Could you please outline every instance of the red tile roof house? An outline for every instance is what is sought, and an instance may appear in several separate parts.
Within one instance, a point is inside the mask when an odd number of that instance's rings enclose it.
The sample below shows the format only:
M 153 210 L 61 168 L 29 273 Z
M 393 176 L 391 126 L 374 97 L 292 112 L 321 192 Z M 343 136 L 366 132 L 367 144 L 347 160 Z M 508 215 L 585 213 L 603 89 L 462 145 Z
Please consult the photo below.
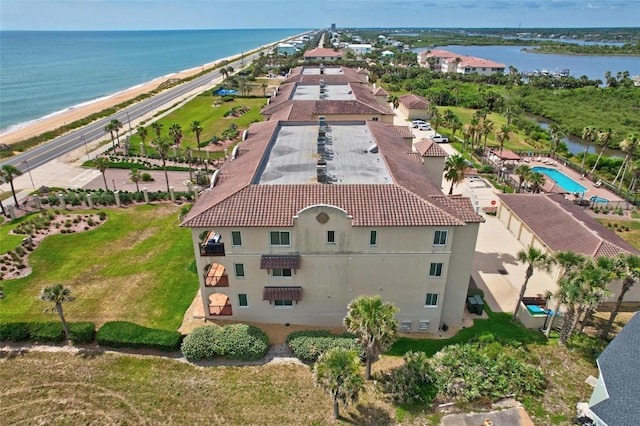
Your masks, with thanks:
M 560 251 L 571 251 L 595 258 L 603 256 L 614 257 L 622 253 L 640 254 L 640 250 L 618 236 L 615 232 L 603 225 L 583 210 L 559 194 L 496 194 L 500 200 L 497 216 L 525 247 L 534 246 L 550 254 Z M 640 309 L 640 286 L 635 286 L 625 294 L 625 301 L 622 306 L 622 310 L 632 312 Z M 621 282 L 615 281 L 608 287 L 612 294 L 607 302 L 602 303 L 599 307 L 599 311 L 610 311 L 620 293 Z M 552 282 L 556 282 L 562 271 L 558 266 L 550 274 Z M 537 296 L 532 293 L 525 296 Z
M 313 48 L 315 49 L 308 50 L 304 52 L 304 60 L 309 61 L 325 61 L 342 60 L 342 52 L 331 49 L 325 48 Z
M 480 75 L 484 75 L 503 74 L 505 69 L 505 64 L 499 63 L 485 59 L 469 56 L 461 56 L 459 61 L 455 60 L 459 58 L 451 58 L 443 60 L 442 68 L 444 72 L 445 67 L 450 72 L 454 71 L 460 74 L 471 74 L 476 73 Z
M 469 198 L 445 195 L 430 179 L 420 156 L 410 150 L 405 139 L 392 124 L 370 121 L 333 122 L 329 121 L 293 122 L 271 120 L 250 125 L 247 139 L 239 144 L 234 158 L 223 165 L 215 177 L 213 187 L 202 194 L 181 225 L 191 229 L 205 317 L 266 323 L 341 326 L 349 301 L 360 295 L 380 295 L 400 308 L 397 317 L 402 330 L 435 332 L 444 325 L 461 326 L 479 224 L 484 220 L 475 212 Z
M 430 102 L 425 98 L 421 96 L 413 94 L 408 94 L 398 97 L 399 104 L 397 110 L 397 112 L 408 120 L 421 119 L 425 120 L 431 117 L 429 112 Z

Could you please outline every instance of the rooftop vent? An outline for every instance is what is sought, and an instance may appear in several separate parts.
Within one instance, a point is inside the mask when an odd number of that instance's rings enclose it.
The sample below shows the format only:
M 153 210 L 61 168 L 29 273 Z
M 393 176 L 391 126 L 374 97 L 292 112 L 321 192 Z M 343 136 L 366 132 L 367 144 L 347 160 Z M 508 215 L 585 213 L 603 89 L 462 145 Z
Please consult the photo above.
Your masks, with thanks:
M 378 153 L 378 146 L 374 144 L 375 145 L 370 146 L 365 152 L 372 153 Z

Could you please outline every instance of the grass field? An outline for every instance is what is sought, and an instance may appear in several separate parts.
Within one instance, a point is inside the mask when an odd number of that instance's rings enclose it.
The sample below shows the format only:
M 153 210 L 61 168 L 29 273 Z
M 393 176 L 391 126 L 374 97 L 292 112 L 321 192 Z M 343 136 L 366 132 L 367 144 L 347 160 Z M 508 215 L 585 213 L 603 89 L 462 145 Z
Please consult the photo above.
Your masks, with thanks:
M 266 98 L 237 98 L 230 102 L 223 102 L 219 105 L 215 105 L 222 97 L 214 96 L 206 93 L 198 96 L 182 107 L 157 121 L 163 125 L 162 134 L 167 136 L 171 125 L 175 123 L 180 125 L 184 136 L 181 143 L 181 147 L 188 147 L 197 148 L 195 133 L 191 131 L 190 126 L 193 121 L 199 121 L 203 130 L 200 136 L 200 142 L 210 140 L 215 135 L 220 136 L 232 123 L 236 124 L 241 131 L 249 127 L 252 122 L 263 120 L 259 112 L 266 103 Z M 237 118 L 223 118 L 224 114 L 233 108 L 243 106 L 250 108 L 248 112 Z M 146 144 L 149 145 L 156 136 L 152 128 L 147 126 L 148 133 Z M 141 140 L 135 133 L 131 140 L 132 148 L 137 149 Z
M 37 321 L 58 319 L 42 312 L 46 304 L 37 299 L 42 288 L 59 282 L 71 288 L 75 301 L 64 305 L 68 321 L 92 321 L 99 325 L 107 321 L 116 320 L 131 321 L 145 326 L 173 330 L 179 327 L 186 309 L 191 302 L 198 288 L 196 274 L 186 269 L 193 259 L 193 251 L 189 230 L 178 227 L 178 207 L 170 204 L 158 204 L 122 209 L 107 209 L 108 220 L 98 228 L 82 233 L 48 236 L 28 258 L 33 271 L 28 277 L 3 282 L 5 297 L 0 303 L 0 321 Z M 5 224 L 0 227 L 3 244 L 11 225 Z
M 640 222 L 636 221 L 624 220 L 616 220 L 614 215 L 612 215 L 612 219 L 596 219 L 601 223 L 615 230 L 616 230 L 616 234 L 629 243 L 638 248 L 640 248 Z M 626 228 L 627 226 L 629 230 L 620 231 L 620 229 Z

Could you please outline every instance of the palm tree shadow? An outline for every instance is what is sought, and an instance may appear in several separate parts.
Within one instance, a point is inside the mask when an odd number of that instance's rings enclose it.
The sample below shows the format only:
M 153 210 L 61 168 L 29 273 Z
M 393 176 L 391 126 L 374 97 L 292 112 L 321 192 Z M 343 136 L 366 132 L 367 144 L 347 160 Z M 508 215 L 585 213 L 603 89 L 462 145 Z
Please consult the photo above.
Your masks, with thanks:
M 346 423 L 357 425 L 373 425 L 377 426 L 382 425 L 393 425 L 394 423 L 388 412 L 381 408 L 369 403 L 365 404 L 358 404 L 356 407 L 357 412 L 351 412 L 349 418 L 340 415 L 340 420 Z

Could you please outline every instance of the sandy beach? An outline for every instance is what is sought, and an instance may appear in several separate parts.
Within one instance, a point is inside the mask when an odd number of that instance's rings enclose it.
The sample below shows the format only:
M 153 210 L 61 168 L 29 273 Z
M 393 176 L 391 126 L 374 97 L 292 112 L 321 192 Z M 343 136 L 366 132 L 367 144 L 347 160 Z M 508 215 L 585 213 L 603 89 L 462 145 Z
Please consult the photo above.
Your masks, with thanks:
M 105 109 L 135 98 L 140 95 L 155 90 L 159 85 L 168 80 L 173 79 L 183 79 L 194 75 L 206 69 L 213 68 L 223 61 L 231 61 L 241 55 L 235 55 L 208 63 L 201 66 L 156 78 L 148 82 L 126 90 L 117 93 L 105 98 L 74 107 L 47 117 L 36 120 L 19 128 L 11 129 L 0 136 L 0 143 L 11 144 L 29 138 L 60 127 L 65 124 L 81 119 L 87 116 Z

